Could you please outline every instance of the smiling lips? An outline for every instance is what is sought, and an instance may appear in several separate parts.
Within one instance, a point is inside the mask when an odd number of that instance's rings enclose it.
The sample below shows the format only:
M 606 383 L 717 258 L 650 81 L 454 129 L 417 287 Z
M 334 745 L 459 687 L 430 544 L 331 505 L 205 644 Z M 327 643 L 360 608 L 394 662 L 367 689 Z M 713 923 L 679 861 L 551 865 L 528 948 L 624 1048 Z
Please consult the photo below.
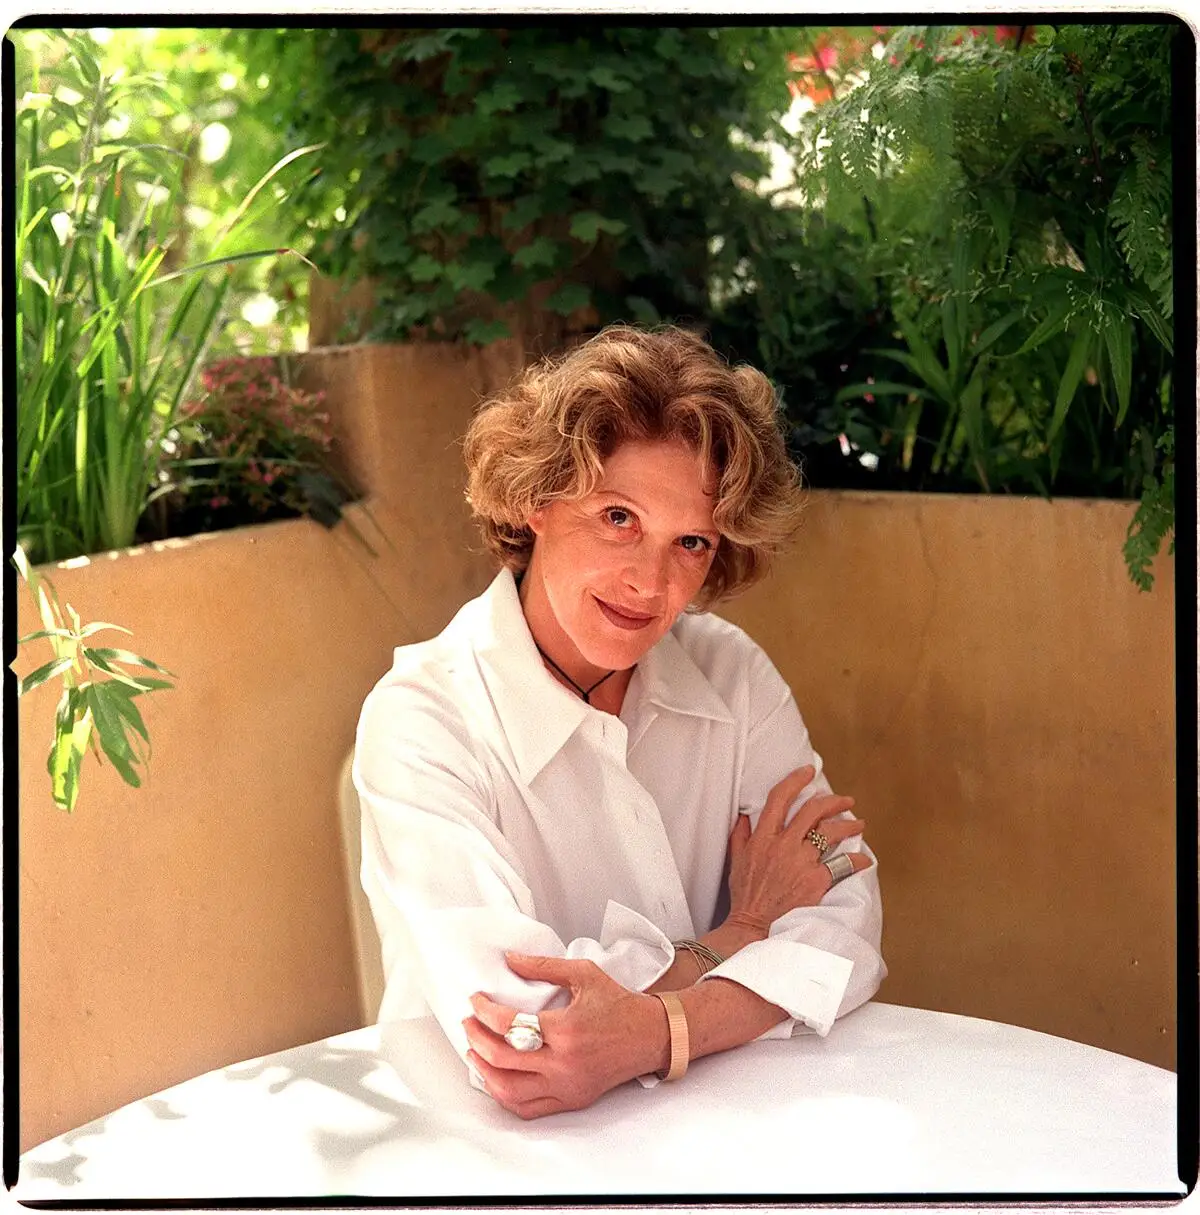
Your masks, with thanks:
M 628 612 L 607 603 L 597 597 L 593 596 L 601 611 L 609 621 L 619 628 L 629 631 L 635 631 L 644 628 L 654 620 L 655 616 Z

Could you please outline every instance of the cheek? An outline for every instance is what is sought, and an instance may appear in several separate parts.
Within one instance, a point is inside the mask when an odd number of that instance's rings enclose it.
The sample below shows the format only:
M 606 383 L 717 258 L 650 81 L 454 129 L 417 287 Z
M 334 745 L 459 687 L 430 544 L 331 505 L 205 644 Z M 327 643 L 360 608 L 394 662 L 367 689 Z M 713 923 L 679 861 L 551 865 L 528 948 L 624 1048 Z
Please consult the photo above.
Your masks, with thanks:
M 714 560 L 710 556 L 707 560 L 700 560 L 689 557 L 684 558 L 673 582 L 675 597 L 681 602 L 681 610 L 694 600 L 706 581 Z

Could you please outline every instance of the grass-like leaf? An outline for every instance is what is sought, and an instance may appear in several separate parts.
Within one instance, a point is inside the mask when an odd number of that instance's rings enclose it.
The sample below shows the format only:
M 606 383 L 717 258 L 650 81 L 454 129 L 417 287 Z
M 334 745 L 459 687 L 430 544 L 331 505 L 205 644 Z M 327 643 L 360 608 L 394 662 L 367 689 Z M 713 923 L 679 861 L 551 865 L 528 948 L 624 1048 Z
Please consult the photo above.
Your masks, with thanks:
M 42 685 L 52 678 L 70 669 L 74 664 L 74 658 L 68 655 L 51 661 L 38 668 L 19 682 L 18 687 L 18 697 L 22 696 Z
M 88 656 L 101 659 L 110 663 L 115 662 L 142 666 L 173 677 L 173 673 L 155 662 L 123 649 L 108 647 L 88 648 Z
M 110 685 L 106 683 L 91 683 L 86 688 L 87 702 L 92 712 L 98 737 L 105 754 L 126 783 L 133 787 L 140 787 L 141 781 L 135 767 L 135 757 L 126 734 L 124 719 L 115 706 Z

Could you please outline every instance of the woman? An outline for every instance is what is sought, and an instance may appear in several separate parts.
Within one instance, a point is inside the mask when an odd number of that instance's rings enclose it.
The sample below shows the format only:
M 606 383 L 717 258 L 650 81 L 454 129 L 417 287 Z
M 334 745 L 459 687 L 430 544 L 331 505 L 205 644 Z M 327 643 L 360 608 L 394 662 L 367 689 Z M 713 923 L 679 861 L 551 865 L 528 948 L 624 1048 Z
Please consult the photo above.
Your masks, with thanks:
M 396 650 L 394 666 L 365 701 L 353 771 L 363 810 L 363 881 L 380 932 L 386 982 L 380 1021 L 434 1014 L 468 1066 L 472 1082 L 524 1119 L 585 1106 L 621 1082 L 679 1078 L 692 1058 L 801 1029 L 827 1034 L 835 1018 L 872 997 L 886 972 L 879 950 L 881 919 L 876 867 L 848 798 L 833 795 L 789 690 L 765 654 L 741 630 L 703 610 L 756 581 L 798 518 L 798 477 L 786 456 L 769 381 L 749 367 L 730 368 L 702 340 L 683 331 L 609 328 L 564 358 L 528 369 L 507 394 L 483 407 L 467 433 L 468 498 L 502 570 L 484 594 L 464 606 L 438 638 Z

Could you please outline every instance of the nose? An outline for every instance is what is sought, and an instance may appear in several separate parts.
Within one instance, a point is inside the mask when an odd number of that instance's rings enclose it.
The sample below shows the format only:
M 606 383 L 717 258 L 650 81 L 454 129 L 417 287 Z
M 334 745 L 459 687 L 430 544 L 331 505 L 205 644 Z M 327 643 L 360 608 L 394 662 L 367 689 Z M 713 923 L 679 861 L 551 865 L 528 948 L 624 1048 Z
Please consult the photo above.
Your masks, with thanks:
M 648 600 L 659 600 L 665 596 L 668 585 L 668 571 L 669 551 L 646 545 L 640 545 L 632 555 L 624 573 L 625 582 L 640 598 Z

